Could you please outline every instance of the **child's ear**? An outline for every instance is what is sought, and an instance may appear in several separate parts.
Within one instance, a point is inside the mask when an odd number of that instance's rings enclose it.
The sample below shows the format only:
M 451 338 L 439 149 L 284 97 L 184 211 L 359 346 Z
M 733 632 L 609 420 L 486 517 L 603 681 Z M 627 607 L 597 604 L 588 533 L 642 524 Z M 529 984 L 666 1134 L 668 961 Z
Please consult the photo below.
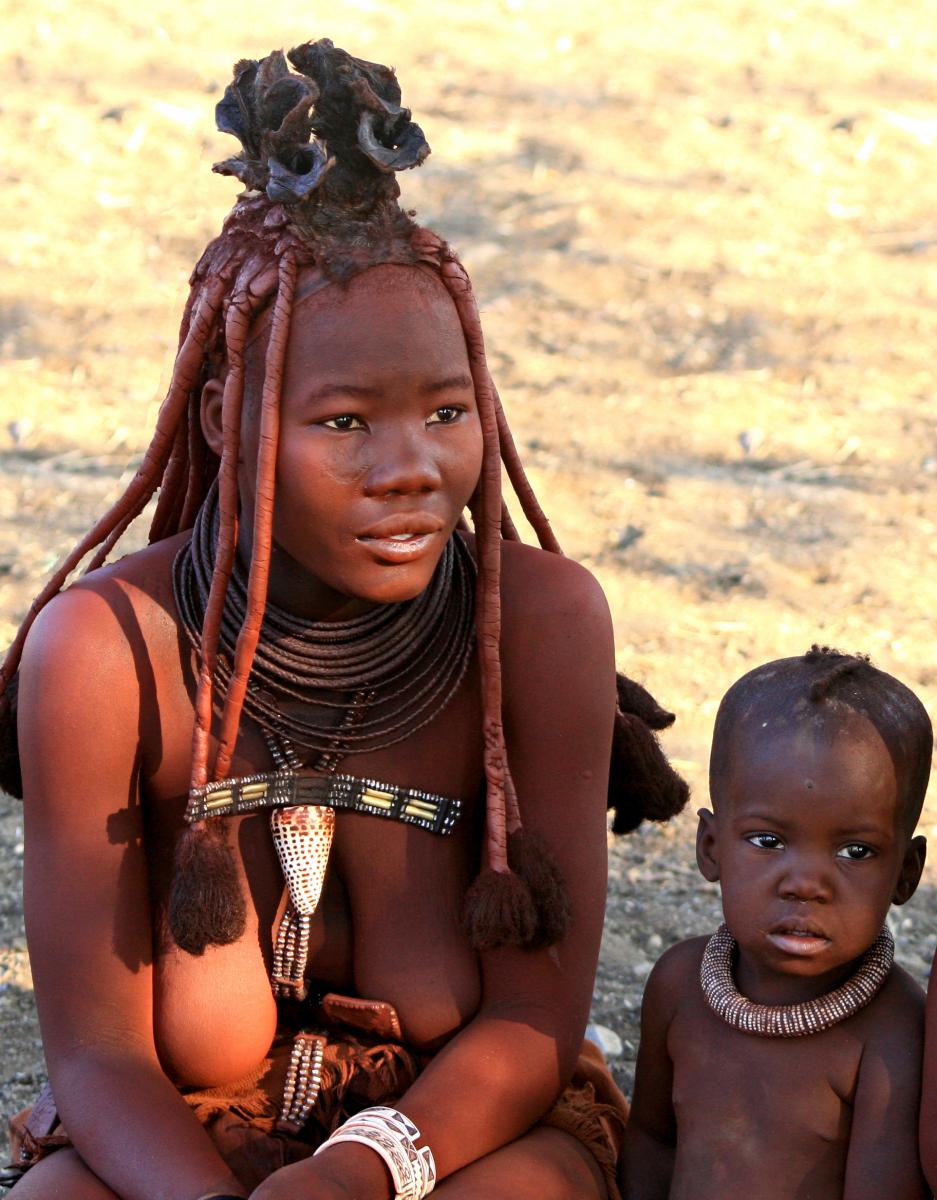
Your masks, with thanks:
M 908 901 L 917 889 L 923 870 L 926 858 L 926 838 L 918 834 L 912 839 L 906 851 L 892 901 L 896 905 L 901 905 Z
M 700 809 L 697 814 L 699 819 L 696 843 L 696 856 L 699 869 L 704 878 L 710 882 L 717 882 L 720 877 L 718 859 L 718 851 L 716 827 L 716 818 L 710 810 Z
M 202 432 L 209 447 L 217 456 L 221 457 L 223 445 L 222 418 L 223 381 L 213 377 L 204 384 L 201 395 L 200 418 Z

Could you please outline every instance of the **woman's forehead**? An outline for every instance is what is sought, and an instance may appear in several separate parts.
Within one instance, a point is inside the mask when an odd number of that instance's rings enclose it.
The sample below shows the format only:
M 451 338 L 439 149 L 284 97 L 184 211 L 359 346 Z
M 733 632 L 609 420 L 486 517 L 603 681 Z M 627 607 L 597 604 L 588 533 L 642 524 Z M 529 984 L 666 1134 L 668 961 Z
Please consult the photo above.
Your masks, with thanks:
M 456 312 L 450 296 L 437 272 L 427 265 L 386 263 L 370 267 L 343 281 L 333 281 L 315 266 L 302 267 L 299 271 L 293 297 L 290 321 L 291 329 L 300 324 L 322 324 L 338 318 L 357 316 L 364 311 L 370 316 L 378 315 L 383 306 L 391 308 L 401 305 L 405 296 L 408 304 L 418 303 L 425 309 L 436 308 L 440 314 L 456 320 Z M 256 352 L 258 342 L 266 343 L 273 306 L 271 302 L 254 320 L 245 348 Z

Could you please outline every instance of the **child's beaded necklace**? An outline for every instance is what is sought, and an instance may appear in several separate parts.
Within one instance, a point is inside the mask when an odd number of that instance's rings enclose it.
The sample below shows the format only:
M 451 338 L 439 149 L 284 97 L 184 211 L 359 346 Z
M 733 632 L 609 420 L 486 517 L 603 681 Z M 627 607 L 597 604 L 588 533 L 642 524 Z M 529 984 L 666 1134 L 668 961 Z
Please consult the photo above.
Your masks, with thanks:
M 739 1031 L 769 1038 L 786 1038 L 807 1036 L 824 1031 L 856 1014 L 874 998 L 886 980 L 893 964 L 894 942 L 887 928 L 883 928 L 863 957 L 855 974 L 834 990 L 814 999 L 793 1005 L 760 1005 L 743 996 L 735 986 L 732 971 L 736 941 L 723 923 L 710 938 L 704 952 L 700 969 L 700 980 L 705 997 L 711 1009 L 728 1024 Z

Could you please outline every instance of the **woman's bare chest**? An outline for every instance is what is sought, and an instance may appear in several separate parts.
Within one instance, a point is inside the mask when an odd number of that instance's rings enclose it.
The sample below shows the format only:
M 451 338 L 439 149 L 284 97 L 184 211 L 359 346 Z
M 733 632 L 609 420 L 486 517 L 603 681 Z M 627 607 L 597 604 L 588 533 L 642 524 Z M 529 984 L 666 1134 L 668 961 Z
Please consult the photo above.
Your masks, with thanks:
M 444 834 L 368 812 L 337 808 L 322 895 L 310 916 L 304 974 L 313 988 L 339 990 L 394 1003 L 406 1035 L 418 1045 L 435 1045 L 471 1017 L 479 1002 L 478 968 L 459 927 L 460 900 L 477 865 L 479 845 L 480 744 L 470 695 L 456 697 L 444 721 L 434 721 L 406 744 L 342 763 L 340 769 L 363 779 L 422 790 L 460 801 L 457 821 Z M 227 832 L 249 902 L 246 934 L 231 946 L 211 947 L 199 958 L 183 954 L 162 934 L 157 977 L 158 1026 L 164 1055 L 174 1075 L 203 1081 L 217 1076 L 221 1061 L 243 1065 L 265 1052 L 277 1020 L 269 980 L 274 965 L 277 926 L 284 916 L 284 881 L 270 829 L 268 810 L 229 819 Z M 182 827 L 183 800 L 171 794 L 184 776 L 186 745 L 177 739 L 174 764 L 167 754 L 155 779 L 148 814 L 153 866 L 154 909 L 163 910 L 171 882 L 173 845 Z M 271 772 L 261 743 L 248 729 L 239 742 L 234 778 Z

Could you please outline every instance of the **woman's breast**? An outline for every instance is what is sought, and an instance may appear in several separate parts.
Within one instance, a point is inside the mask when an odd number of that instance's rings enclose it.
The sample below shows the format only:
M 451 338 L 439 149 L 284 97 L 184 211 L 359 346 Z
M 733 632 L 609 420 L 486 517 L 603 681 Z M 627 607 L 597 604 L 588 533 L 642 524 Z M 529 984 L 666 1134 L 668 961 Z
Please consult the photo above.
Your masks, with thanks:
M 360 997 L 390 1002 L 397 1011 L 406 1043 L 417 1049 L 435 1051 L 475 1015 L 480 1004 L 481 990 L 478 961 L 461 928 L 461 908 L 472 870 L 469 855 L 475 844 L 473 827 L 447 838 L 393 822 L 343 813 L 337 827 L 335 851 L 350 905 L 354 953 L 354 989 Z
M 233 1082 L 247 1075 L 262 1061 L 272 1042 L 278 1018 L 258 938 L 249 934 L 233 946 L 209 947 L 201 957 L 190 956 L 172 947 L 157 960 L 155 975 L 155 1033 L 157 1049 L 165 1071 L 177 1084 L 207 1087 Z

